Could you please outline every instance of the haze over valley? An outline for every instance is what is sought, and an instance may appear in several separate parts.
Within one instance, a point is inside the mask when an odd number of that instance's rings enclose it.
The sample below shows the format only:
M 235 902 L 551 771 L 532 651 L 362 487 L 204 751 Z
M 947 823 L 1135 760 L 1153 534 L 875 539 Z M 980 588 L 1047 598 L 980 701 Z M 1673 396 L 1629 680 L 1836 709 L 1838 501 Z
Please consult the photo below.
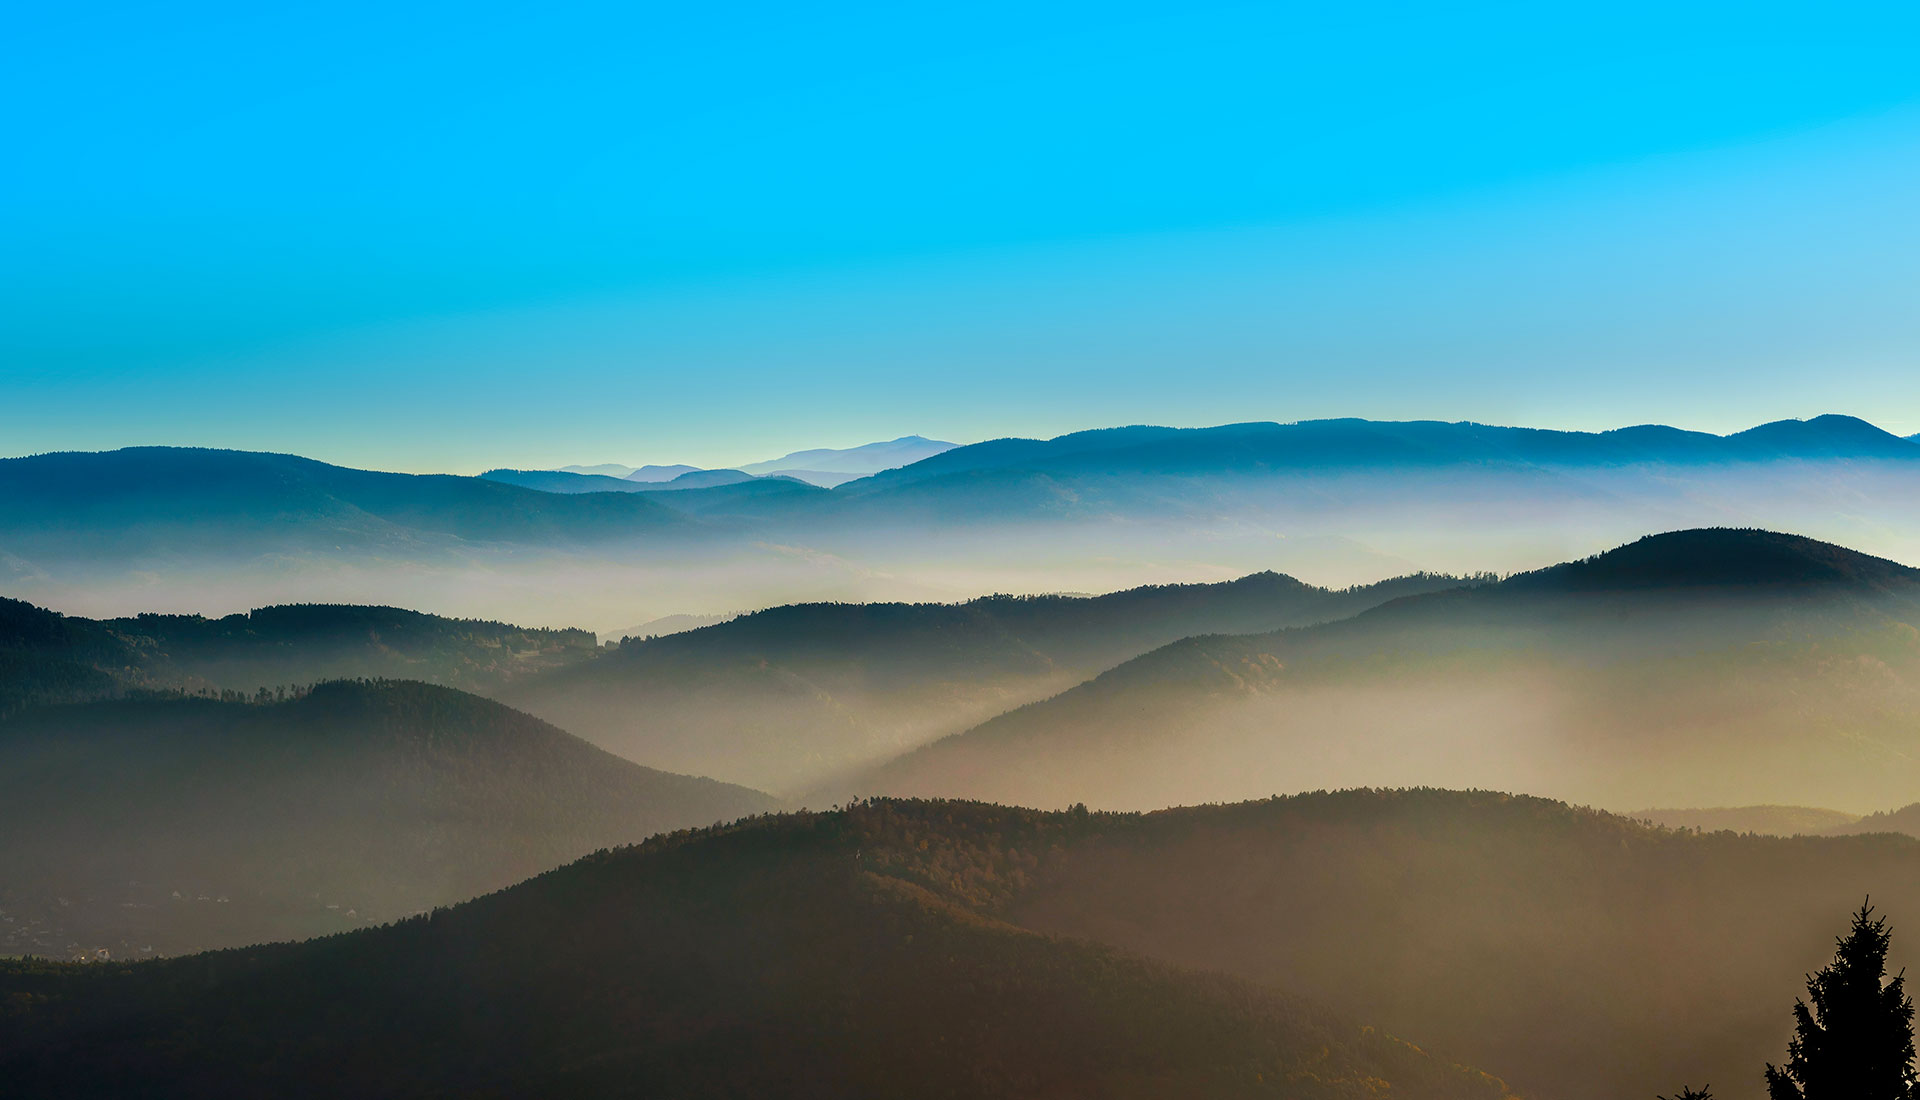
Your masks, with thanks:
M 448 615 L 609 632 L 672 614 L 715 614 L 803 601 L 960 601 L 986 593 L 1100 592 L 1144 585 L 1220 581 L 1269 569 L 1335 588 L 1415 573 L 1517 572 L 1598 552 L 1650 532 L 1701 526 L 1753 526 L 1799 533 L 1904 561 L 1920 556 L 1920 530 L 1905 503 L 1920 487 L 1920 445 L 1848 416 L 1823 416 L 1722 436 L 1653 427 L 1594 433 L 1350 420 L 1185 429 L 1130 428 L 966 445 L 827 489 L 789 478 L 737 474 L 731 483 L 642 492 L 600 492 L 592 474 L 553 472 L 518 478 L 401 475 L 351 470 L 288 456 L 155 447 L 0 460 L 0 574 L 12 595 L 76 614 L 110 618 L 152 610 L 225 614 L 282 603 L 383 603 Z
M 0 1100 L 1920 1100 L 1913 975 L 1920 918 L 1920 7 L 1864 0 L 1797 8 L 1719 4 L 805 4 L 160 5 L 93 0 L 10 10 L 0 60 L 9 123 L 0 188 Z

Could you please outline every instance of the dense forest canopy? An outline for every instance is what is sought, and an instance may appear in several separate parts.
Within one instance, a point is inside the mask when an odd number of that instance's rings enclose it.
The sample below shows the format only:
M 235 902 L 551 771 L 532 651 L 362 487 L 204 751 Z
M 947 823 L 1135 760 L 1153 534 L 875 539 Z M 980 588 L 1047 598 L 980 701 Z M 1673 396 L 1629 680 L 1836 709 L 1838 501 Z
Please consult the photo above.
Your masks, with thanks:
M 0 1064 L 19 1081 L 43 1081 L 79 1049 L 94 1094 L 166 1079 L 224 1094 L 268 1085 L 387 1094 L 399 1078 L 454 1092 L 497 1075 L 501 1095 L 620 1089 L 786 1095 L 823 1080 L 866 1094 L 1086 1095 L 1181 1094 L 1378 1095 L 1384 1080 L 1396 1095 L 1502 1096 L 1500 1087 L 1454 1064 L 1482 1066 L 1524 1096 L 1652 1096 L 1680 1080 L 1712 1080 L 1723 1098 L 1757 1094 L 1760 1067 L 1784 1048 L 1800 978 L 1820 965 L 1836 919 L 1869 892 L 1888 912 L 1920 912 L 1920 843 L 1904 837 L 1778 838 L 1668 831 L 1550 801 L 1489 793 L 1413 790 L 1328 793 L 1146 814 L 1043 812 L 975 803 L 872 800 L 829 813 L 785 814 L 668 836 L 594 857 L 434 918 L 312 942 L 117 968 L 14 964 L 0 981 L 16 1018 Z

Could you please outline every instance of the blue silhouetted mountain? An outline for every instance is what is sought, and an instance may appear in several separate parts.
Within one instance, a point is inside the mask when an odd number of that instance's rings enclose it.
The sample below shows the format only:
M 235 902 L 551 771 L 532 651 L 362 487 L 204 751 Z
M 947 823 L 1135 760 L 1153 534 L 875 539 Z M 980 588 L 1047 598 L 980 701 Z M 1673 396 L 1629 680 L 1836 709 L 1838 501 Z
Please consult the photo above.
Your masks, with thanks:
M 797 497 L 818 497 L 819 488 L 795 477 L 779 476 L 758 477 L 733 470 L 696 470 L 665 481 L 645 482 L 563 472 L 497 469 L 484 472 L 481 478 L 550 493 L 575 494 L 611 492 L 656 494 L 675 511 L 689 516 L 716 512 L 739 513 L 746 518 L 763 518 L 780 515 L 782 505 Z
M 604 463 L 589 465 L 570 465 L 559 468 L 559 472 L 566 472 L 586 475 L 605 476 L 617 478 L 625 478 L 635 473 L 635 468 L 615 463 Z
M 875 493 L 931 481 L 1015 472 L 1056 477 L 1139 475 L 1268 474 L 1286 471 L 1367 470 L 1475 465 L 1574 466 L 1668 465 L 1826 458 L 1920 460 L 1920 448 L 1852 416 L 1824 415 L 1805 421 L 1783 420 L 1724 437 L 1655 425 L 1588 433 L 1431 421 L 1381 422 L 1353 419 L 1244 424 L 1195 429 L 1138 426 L 1080 432 L 1045 440 L 1003 439 L 955 448 L 901 469 L 885 471 L 842 487 L 843 493 Z
M 628 480 L 645 483 L 671 481 L 686 474 L 698 472 L 701 468 L 685 464 L 655 465 L 650 464 L 638 467 L 623 476 Z
M 753 480 L 754 476 L 739 470 L 731 469 L 711 469 L 709 470 L 696 470 L 683 473 L 657 486 L 666 490 L 706 488 L 736 484 Z
M 1025 590 L 1086 590 L 1202 564 L 1235 574 L 1272 568 L 1345 583 L 1422 570 L 1508 570 L 1653 530 L 1722 525 L 1797 530 L 1898 556 L 1920 536 L 1910 503 L 1920 490 L 1920 447 L 1846 417 L 1822 417 L 1722 437 L 1658 427 L 1575 434 L 1461 424 L 1334 421 L 1199 429 L 1121 428 L 1038 441 L 1005 440 L 958 448 L 829 490 L 786 478 L 707 470 L 649 484 L 555 471 L 495 472 L 487 478 L 426 477 L 347 470 L 286 456 L 160 449 L 0 461 L 0 588 L 64 607 L 206 606 L 219 588 L 242 591 L 248 604 L 351 598 L 405 604 L 431 588 L 438 608 L 517 619 L 606 614 L 595 626 L 642 620 L 664 611 L 755 606 L 842 594 L 865 598 L 950 591 L 960 577 Z M 668 605 L 632 582 L 669 573 L 682 580 Z
M 781 792 L 801 790 L 1065 688 L 1132 656 L 1191 634 L 1255 632 L 1340 618 L 1407 594 L 1457 586 L 1459 578 L 1419 575 L 1336 592 L 1270 572 L 1223 583 L 1145 587 L 1098 597 L 993 596 L 956 604 L 803 604 L 777 607 L 667 637 L 625 639 L 617 652 L 508 684 L 501 697 L 629 758 Z
M 656 484 L 638 482 L 612 476 L 577 472 L 520 470 L 501 468 L 486 471 L 479 475 L 482 479 L 515 485 L 544 492 L 564 494 L 598 493 L 607 492 L 642 493 L 659 488 Z
M 7 914 L 57 929 L 57 940 L 182 951 L 337 931 L 461 900 L 501 887 L 605 846 L 634 842 L 659 832 L 770 809 L 772 800 L 745 788 L 652 770 L 606 753 L 540 720 L 458 690 L 404 681 L 335 681 L 287 696 L 266 694 L 249 701 L 154 695 L 35 709 L 0 723 L 0 894 Z
M 643 496 L 624 494 L 559 495 L 467 476 L 398 474 L 348 469 L 294 456 L 192 448 L 142 447 L 109 452 L 57 453 L 0 461 L 0 527 L 15 544 L 54 544 L 75 555 L 201 551 L 215 554 L 274 547 L 344 551 L 421 547 L 422 540 L 551 544 L 577 544 L 668 532 L 687 525 L 684 516 Z
M 1155 806 L 1326 786 L 1420 783 L 1535 790 L 1602 805 L 1819 805 L 1860 812 L 1909 800 L 1920 778 L 1920 570 L 1807 539 L 1761 531 L 1705 530 L 1654 536 L 1586 560 L 1486 584 L 1400 599 L 1339 622 L 1255 636 L 1190 638 L 1141 656 L 1057 697 L 1025 707 L 910 754 L 847 789 L 887 793 L 959 795 L 1045 805 L 1067 794 L 1106 806 Z
M 911 464 L 956 448 L 953 443 L 910 435 L 901 438 L 843 449 L 821 448 L 792 452 L 780 458 L 743 465 L 739 468 L 755 475 L 786 474 L 811 481 L 815 478 L 845 480 L 850 476 L 862 476 Z
M 489 621 L 453 619 L 390 607 L 316 604 L 275 606 L 217 618 L 196 615 L 146 614 L 103 621 L 62 615 L 22 601 L 0 598 L 0 717 L 34 704 L 86 701 L 151 689 L 214 690 L 254 695 L 259 689 L 283 689 L 338 678 L 407 678 L 486 692 L 517 678 L 592 658 L 596 653 L 594 634 L 583 630 L 527 628 Z

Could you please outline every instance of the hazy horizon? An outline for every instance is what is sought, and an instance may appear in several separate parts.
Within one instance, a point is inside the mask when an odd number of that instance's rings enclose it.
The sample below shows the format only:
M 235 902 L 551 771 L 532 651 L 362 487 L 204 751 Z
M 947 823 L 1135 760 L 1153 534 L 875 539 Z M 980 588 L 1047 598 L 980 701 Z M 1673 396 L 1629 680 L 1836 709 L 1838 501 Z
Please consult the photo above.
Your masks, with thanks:
M 1899 985 L 1920 944 L 1920 4 L 1138 1 L 771 3 L 77 0 L 9 11 L 0 64 L 0 668 L 0 1090 L 10 1100 L 654 1097 L 1319 1100 L 1917 1100 L 1912 1006 Z
M 942 439 L 959 447 L 1001 440 L 1045 440 L 1086 432 L 1120 428 L 1151 427 L 1194 429 L 1263 423 L 1289 425 L 1319 421 L 1357 420 L 1393 423 L 1431 423 L 1466 424 L 1572 433 L 1598 434 L 1636 427 L 1659 426 L 1723 437 L 1770 424 L 1813 419 L 1829 415 L 1851 416 L 1899 437 L 1918 437 L 1920 431 L 1904 431 L 1890 422 L 1838 408 L 1820 408 L 1752 422 L 1732 421 L 1705 426 L 1668 419 L 1649 419 L 1616 423 L 1528 423 L 1494 421 L 1484 417 L 1443 418 L 1436 416 L 1375 417 L 1349 414 L 1294 418 L 1243 416 L 1238 419 L 1191 423 L 1154 420 L 1080 424 L 1042 435 L 975 433 L 946 439 L 914 430 L 856 440 L 833 439 L 754 458 L 734 457 L 708 465 L 685 463 L 700 469 L 740 469 L 753 466 L 768 466 L 784 458 L 814 450 L 849 450 L 906 439 Z M 356 464 L 331 458 L 325 454 L 269 450 L 265 453 L 288 453 L 349 468 L 411 474 L 448 474 L 473 477 L 492 469 L 562 470 L 600 466 L 668 466 L 684 464 L 669 454 L 646 454 L 633 461 L 630 447 L 619 453 L 574 455 L 548 465 L 515 466 L 512 462 L 488 460 L 458 469 L 445 465 L 429 465 L 417 468 Z M 60 446 L 0 455 L 0 459 L 73 452 L 100 452 L 145 447 L 200 448 L 222 450 L 259 450 L 184 440 L 131 441 L 99 446 Z
M 1898 435 L 1920 431 L 1920 339 L 1910 306 L 1920 288 L 1920 79 L 1901 45 L 1920 33 L 1909 5 L 1854 3 L 1812 19 L 1724 4 L 1517 11 L 1501 3 L 1316 12 L 1242 5 L 974 7 L 966 18 L 844 6 L 810 12 L 686 10 L 667 18 L 595 3 L 534 16 L 484 4 L 451 23 L 420 9 L 336 4 L 321 21 L 290 10 L 233 15 L 212 4 L 154 13 L 109 1 L 95 20 L 32 12 L 1 49 L 0 86 L 26 104 L 0 189 L 0 357 L 9 375 L 0 431 L 14 452 L 168 443 L 291 451 L 348 465 L 408 471 L 620 461 L 720 464 L 916 432 L 935 438 L 1045 437 L 1098 425 L 1421 416 L 1591 429 L 1660 420 L 1716 431 L 1835 409 L 1867 410 Z

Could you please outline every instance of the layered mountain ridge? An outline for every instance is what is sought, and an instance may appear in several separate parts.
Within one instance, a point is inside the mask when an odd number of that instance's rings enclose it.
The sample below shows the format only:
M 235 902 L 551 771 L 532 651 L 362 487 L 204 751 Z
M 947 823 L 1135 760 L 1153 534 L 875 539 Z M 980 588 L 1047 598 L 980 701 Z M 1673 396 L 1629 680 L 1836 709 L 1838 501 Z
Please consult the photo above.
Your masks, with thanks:
M 971 796 L 1047 806 L 1069 796 L 1113 807 L 1149 807 L 1323 786 L 1420 782 L 1540 791 L 1621 808 L 1695 800 L 1865 806 L 1902 805 L 1920 785 L 1920 752 L 1911 719 L 1920 712 L 1920 571 L 1807 539 L 1761 531 L 1719 530 L 1658 535 L 1589 559 L 1485 584 L 1399 599 L 1341 621 L 1262 635 L 1188 638 L 1135 659 L 1052 699 L 1025 707 L 912 753 L 857 782 L 855 790 L 894 794 Z
M 255 702 L 140 694 L 102 702 L 36 709 L 0 724 L 0 828 L 10 839 L 0 857 L 0 908 L 9 913 L 6 950 L 65 956 L 66 946 L 168 953 L 319 934 L 456 902 L 512 883 L 598 848 L 641 840 L 653 833 L 770 810 L 774 800 L 744 788 L 647 768 L 605 753 L 540 720 L 454 689 L 401 681 L 337 681 Z
M 1893 913 L 1920 911 L 1920 842 L 1901 837 L 1779 838 L 1673 832 L 1544 800 L 1481 792 L 1359 790 L 1140 814 L 1032 811 L 973 803 L 874 800 L 829 813 L 768 816 L 603 853 L 462 907 L 349 936 L 116 969 L 0 964 L 10 1026 L 0 1033 L 0 1070 L 23 1097 L 121 1095 L 166 1083 L 205 1095 L 396 1095 L 406 1091 L 500 1095 L 835 1095 L 1457 1097 L 1649 1095 L 1683 1078 L 1741 1081 L 1779 1051 L 1799 984 L 1865 891 Z

